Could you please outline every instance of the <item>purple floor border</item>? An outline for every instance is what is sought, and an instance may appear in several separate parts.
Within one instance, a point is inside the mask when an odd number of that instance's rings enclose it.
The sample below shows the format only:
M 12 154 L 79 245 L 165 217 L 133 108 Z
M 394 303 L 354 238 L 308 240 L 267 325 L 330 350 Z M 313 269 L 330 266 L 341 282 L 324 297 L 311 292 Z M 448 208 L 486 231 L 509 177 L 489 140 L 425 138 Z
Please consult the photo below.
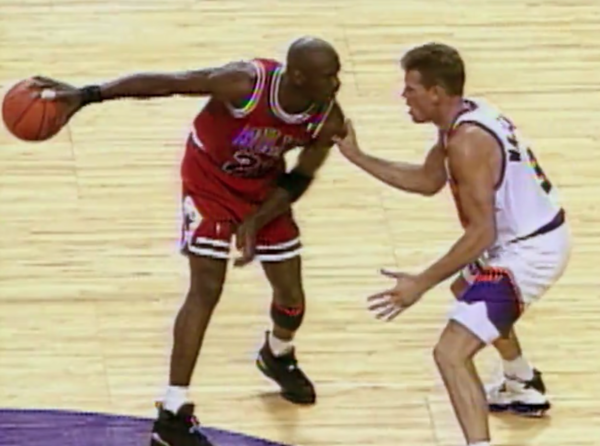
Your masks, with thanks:
M 148 446 L 152 420 L 147 418 L 99 413 L 56 410 L 21 409 L 0 409 L 0 446 Z M 202 429 L 216 446 L 288 446 L 279 443 L 238 433 L 207 427 Z

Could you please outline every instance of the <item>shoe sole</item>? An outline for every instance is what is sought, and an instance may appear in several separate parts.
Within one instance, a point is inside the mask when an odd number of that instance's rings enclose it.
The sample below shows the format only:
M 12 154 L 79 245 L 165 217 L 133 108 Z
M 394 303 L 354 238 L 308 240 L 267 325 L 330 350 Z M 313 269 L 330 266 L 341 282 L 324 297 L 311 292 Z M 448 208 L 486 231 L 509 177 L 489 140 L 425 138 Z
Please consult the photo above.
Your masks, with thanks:
M 493 413 L 498 413 L 509 412 L 518 415 L 526 417 L 535 418 L 539 418 L 544 417 L 545 413 L 549 411 L 551 407 L 550 403 L 531 405 L 533 404 L 525 404 L 516 402 L 507 405 L 489 404 L 489 411 Z
M 150 446 L 178 446 L 175 444 L 173 444 L 166 441 L 161 438 L 159 434 L 155 433 L 152 433 L 151 438 Z M 204 443 L 204 442 L 202 443 L 208 445 L 211 443 Z
M 158 434 L 154 433 L 153 433 L 151 437 L 151 439 L 150 446 L 171 446 L 171 444 L 162 440 L 162 439 Z
M 279 385 L 280 389 L 280 393 L 283 398 L 295 404 L 302 405 L 313 405 L 316 401 L 316 397 L 307 396 L 291 393 L 284 389 L 275 377 L 269 372 L 268 368 L 260 356 L 258 356 L 255 363 L 257 367 L 265 376 Z

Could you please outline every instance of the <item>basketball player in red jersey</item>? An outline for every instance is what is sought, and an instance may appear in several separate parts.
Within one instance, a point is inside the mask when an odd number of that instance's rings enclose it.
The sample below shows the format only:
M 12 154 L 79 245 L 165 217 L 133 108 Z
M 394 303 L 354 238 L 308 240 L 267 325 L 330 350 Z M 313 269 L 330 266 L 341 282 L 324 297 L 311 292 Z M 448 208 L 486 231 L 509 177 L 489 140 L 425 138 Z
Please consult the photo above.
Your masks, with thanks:
M 210 96 L 209 101 L 193 122 L 182 163 L 183 211 L 182 250 L 189 258 L 191 281 L 187 297 L 176 319 L 170 373 L 170 382 L 153 428 L 151 446 L 207 446 L 211 443 L 200 431 L 193 404 L 188 401 L 188 389 L 207 326 L 220 297 L 226 273 L 232 238 L 243 254 L 235 260 L 235 265 L 242 266 L 256 259 L 261 262 L 272 289 L 271 315 L 274 325 L 256 359 L 258 368 L 281 387 L 283 396 L 294 403 L 311 405 L 316 399 L 314 386 L 298 366 L 292 340 L 304 317 L 305 299 L 302 283 L 299 230 L 292 215 L 291 205 L 304 194 L 329 153 L 333 137 L 344 133 L 344 117 L 335 99 L 340 83 L 338 76 L 340 65 L 339 57 L 331 45 L 319 39 L 306 37 L 296 40 L 290 47 L 285 64 L 265 59 L 230 63 L 220 67 L 173 74 L 135 74 L 103 84 L 77 88 L 49 79 L 37 77 L 38 84 L 50 91 L 42 96 L 69 104 L 66 120 L 87 104 L 124 98 L 148 98 L 178 95 Z M 296 166 L 287 172 L 283 155 L 295 147 L 302 147 Z

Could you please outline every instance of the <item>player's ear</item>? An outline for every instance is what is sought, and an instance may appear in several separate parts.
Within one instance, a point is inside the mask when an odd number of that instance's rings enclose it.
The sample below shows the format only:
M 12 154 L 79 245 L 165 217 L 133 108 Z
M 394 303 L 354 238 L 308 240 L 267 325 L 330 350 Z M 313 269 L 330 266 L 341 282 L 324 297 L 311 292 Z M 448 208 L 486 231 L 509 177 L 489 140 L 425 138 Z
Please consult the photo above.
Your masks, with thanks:
M 434 85 L 430 90 L 431 95 L 432 99 L 437 104 L 446 93 L 443 87 L 439 85 Z

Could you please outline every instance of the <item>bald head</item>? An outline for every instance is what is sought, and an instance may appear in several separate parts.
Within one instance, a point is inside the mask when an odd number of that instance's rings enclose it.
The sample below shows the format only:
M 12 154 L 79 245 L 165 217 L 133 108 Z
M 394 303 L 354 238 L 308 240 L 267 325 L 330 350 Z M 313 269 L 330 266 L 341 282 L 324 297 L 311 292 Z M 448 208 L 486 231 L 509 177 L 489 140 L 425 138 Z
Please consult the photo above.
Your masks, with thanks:
M 340 60 L 337 52 L 331 44 L 320 38 L 305 36 L 294 41 L 289 48 L 287 55 L 287 72 L 295 86 L 305 91 L 308 96 L 320 101 L 332 100 L 340 86 L 338 75 L 340 68 Z
M 339 57 L 337 52 L 331 44 L 324 40 L 315 37 L 305 36 L 294 41 L 289 48 L 287 56 L 287 65 L 297 68 L 301 68 L 319 61 L 323 61 L 327 60 L 335 62 L 339 64 Z

